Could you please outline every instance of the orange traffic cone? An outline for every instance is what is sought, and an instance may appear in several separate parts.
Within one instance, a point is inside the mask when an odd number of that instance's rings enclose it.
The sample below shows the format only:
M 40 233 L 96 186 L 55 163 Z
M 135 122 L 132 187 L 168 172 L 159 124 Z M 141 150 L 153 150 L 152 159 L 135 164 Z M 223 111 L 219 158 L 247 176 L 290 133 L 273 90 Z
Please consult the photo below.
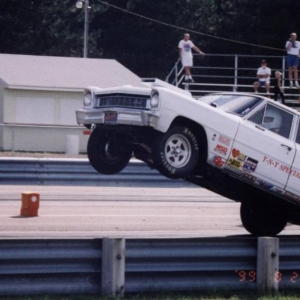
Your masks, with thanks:
M 30 217 L 38 216 L 38 210 L 39 206 L 40 194 L 35 192 L 23 192 L 22 195 L 22 199 L 21 216 L 25 216 Z

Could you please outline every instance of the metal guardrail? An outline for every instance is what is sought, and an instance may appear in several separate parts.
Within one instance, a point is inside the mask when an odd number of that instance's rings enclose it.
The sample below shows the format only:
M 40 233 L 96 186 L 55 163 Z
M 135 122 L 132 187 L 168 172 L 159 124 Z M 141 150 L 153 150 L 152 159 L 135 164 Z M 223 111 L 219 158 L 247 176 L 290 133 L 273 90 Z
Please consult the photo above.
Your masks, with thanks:
M 257 249 L 257 239 L 253 237 L 235 237 L 213 238 L 173 239 L 126 239 L 125 268 L 119 271 L 125 273 L 124 285 L 120 288 L 126 292 L 183 291 L 214 290 L 242 290 L 257 289 L 256 275 Z M 103 293 L 103 276 L 110 270 L 103 270 L 103 262 L 104 256 L 103 247 L 105 239 L 56 240 L 0 240 L 0 295 L 71 294 L 98 294 Z M 296 237 L 280 237 L 279 258 L 279 270 L 271 275 L 278 284 L 280 289 L 300 289 L 300 240 Z M 117 255 L 116 260 L 123 260 L 121 256 Z
M 101 258 L 102 240 L 0 240 L 0 295 L 17 295 L 40 294 L 77 294 L 100 293 Z
M 10 184 L 21 185 L 63 185 L 70 186 L 74 185 L 85 186 L 155 186 L 169 186 L 173 187 L 186 186 L 191 186 L 193 185 L 183 180 L 171 180 L 161 175 L 157 170 L 151 169 L 143 162 L 131 161 L 125 169 L 118 174 L 112 175 L 103 175 L 94 170 L 87 159 L 47 159 L 39 158 L 35 159 L 11 158 L 0 158 L 0 185 Z
M 248 272 L 255 271 L 256 267 L 256 246 L 257 240 L 254 238 L 205 238 L 201 239 L 152 240 L 134 240 L 126 242 L 126 283 L 125 292 L 182 291 L 223 289 L 255 289 L 256 285 L 251 282 L 247 282 L 241 284 L 239 276 L 236 271 L 241 270 Z

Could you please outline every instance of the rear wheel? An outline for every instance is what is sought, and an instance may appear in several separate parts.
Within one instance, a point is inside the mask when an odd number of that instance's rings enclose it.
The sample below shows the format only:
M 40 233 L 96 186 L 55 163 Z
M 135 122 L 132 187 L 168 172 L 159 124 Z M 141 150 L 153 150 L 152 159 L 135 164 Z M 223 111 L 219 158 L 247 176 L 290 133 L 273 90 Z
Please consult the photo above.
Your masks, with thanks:
M 198 160 L 199 152 L 199 148 L 198 141 L 195 135 L 192 130 L 187 127 L 180 126 L 176 126 L 171 128 L 164 134 L 158 133 L 154 139 L 152 149 L 152 155 L 155 167 L 160 171 L 160 173 L 170 178 L 181 178 L 190 175 L 196 167 Z
M 274 203 L 274 201 L 268 201 L 260 203 L 254 202 L 246 201 L 241 203 L 240 212 L 241 220 L 243 225 L 248 232 L 254 235 L 259 236 L 274 236 L 280 233 L 285 227 L 287 223 L 287 214 L 285 208 L 277 203 Z
M 127 165 L 132 155 L 132 146 L 128 143 L 128 139 L 124 136 L 120 135 L 109 135 L 107 132 L 98 130 L 97 129 L 92 132 L 88 142 L 87 152 L 89 160 L 92 166 L 100 173 L 109 175 L 118 173 L 124 169 Z

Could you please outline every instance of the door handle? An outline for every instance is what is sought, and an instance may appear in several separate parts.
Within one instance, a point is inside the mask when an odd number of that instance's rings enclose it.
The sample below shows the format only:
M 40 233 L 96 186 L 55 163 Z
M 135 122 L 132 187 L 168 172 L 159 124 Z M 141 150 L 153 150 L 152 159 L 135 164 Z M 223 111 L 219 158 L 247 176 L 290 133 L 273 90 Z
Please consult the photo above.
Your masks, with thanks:
M 266 131 L 265 130 L 264 128 L 257 125 L 255 125 L 256 128 L 262 131 Z
M 293 149 L 291 147 L 287 145 L 281 144 L 281 146 L 287 148 L 288 151 L 291 151 Z

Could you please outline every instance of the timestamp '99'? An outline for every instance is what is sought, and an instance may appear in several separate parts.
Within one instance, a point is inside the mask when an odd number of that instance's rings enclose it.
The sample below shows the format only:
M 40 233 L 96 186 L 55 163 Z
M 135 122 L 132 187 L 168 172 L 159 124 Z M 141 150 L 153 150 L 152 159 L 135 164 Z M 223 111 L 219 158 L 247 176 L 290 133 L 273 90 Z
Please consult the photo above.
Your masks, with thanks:
M 240 283 L 241 282 L 246 282 L 244 281 L 251 282 L 255 282 L 256 280 L 256 272 L 254 271 L 250 271 L 236 270 L 236 274 L 238 274 Z M 291 283 L 297 283 L 298 273 L 298 272 L 293 271 L 289 279 Z M 282 272 L 278 271 L 274 273 L 274 281 L 279 282 L 281 281 L 283 276 Z

